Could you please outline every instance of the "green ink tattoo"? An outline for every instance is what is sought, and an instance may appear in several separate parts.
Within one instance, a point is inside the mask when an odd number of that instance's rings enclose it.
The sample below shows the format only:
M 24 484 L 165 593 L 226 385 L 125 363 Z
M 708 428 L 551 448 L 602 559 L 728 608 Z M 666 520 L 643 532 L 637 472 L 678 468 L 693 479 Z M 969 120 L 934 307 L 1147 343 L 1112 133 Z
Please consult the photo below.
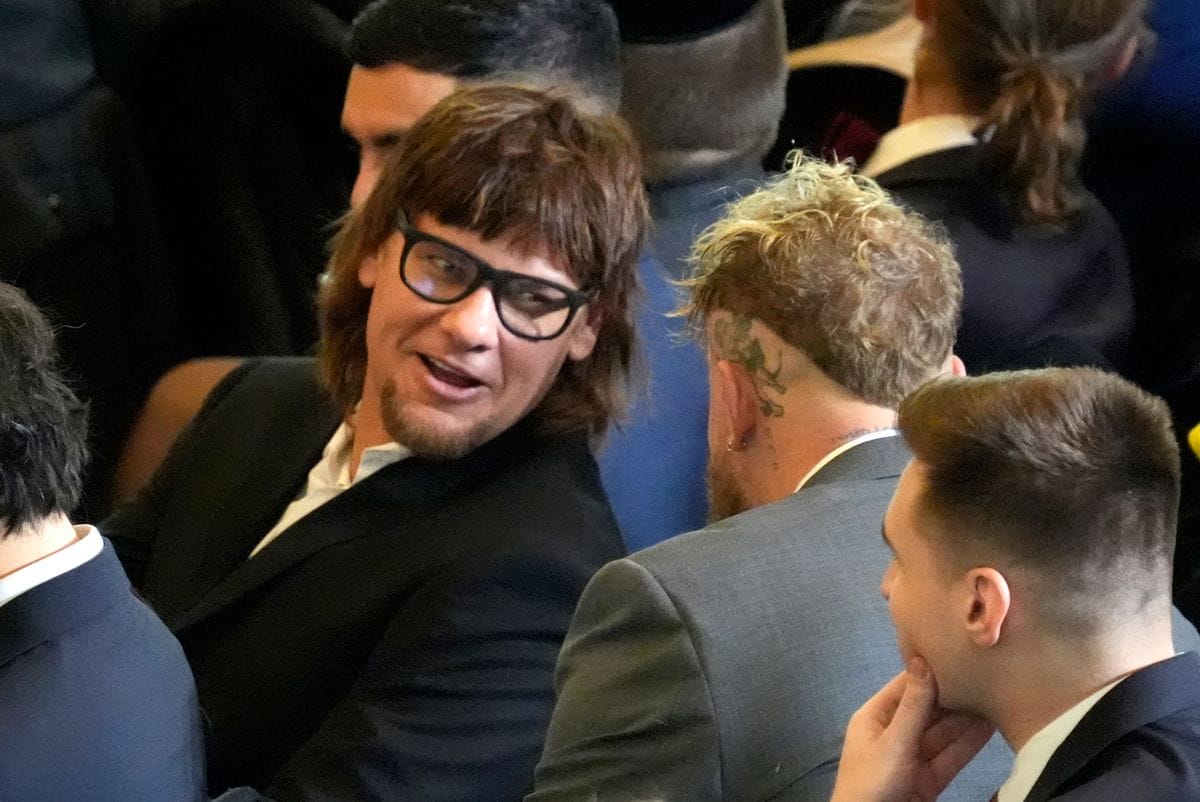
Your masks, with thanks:
M 759 339 L 751 334 L 752 318 L 739 313 L 731 313 L 729 318 L 718 318 L 714 323 L 714 340 L 721 357 L 740 365 L 749 372 L 754 382 L 763 415 L 769 417 L 783 417 L 783 406 L 765 395 L 763 385 L 780 394 L 786 393 L 787 389 L 778 379 L 782 371 L 783 353 L 778 354 L 777 365 L 773 371 L 767 364 L 767 359 Z

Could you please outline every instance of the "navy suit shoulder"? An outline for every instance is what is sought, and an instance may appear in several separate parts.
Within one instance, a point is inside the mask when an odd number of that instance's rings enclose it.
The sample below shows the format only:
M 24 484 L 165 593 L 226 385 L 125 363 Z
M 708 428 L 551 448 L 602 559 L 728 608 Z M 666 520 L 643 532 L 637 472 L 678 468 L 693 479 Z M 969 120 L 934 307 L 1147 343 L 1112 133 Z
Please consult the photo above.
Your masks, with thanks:
M 639 259 L 638 269 L 645 296 L 638 313 L 638 330 L 644 349 L 648 380 L 645 396 L 636 398 L 626 422 L 610 435 L 599 456 L 604 484 L 628 548 L 637 549 L 703 526 L 708 512 L 705 480 L 707 459 L 708 370 L 704 353 L 680 319 L 669 316 L 683 301 L 677 282 L 689 273 L 686 260 L 698 235 L 722 215 L 728 203 L 758 187 L 765 175 L 757 165 L 736 165 L 702 178 L 647 187 L 655 226 L 653 238 Z
M 233 785 L 253 785 L 278 798 L 439 799 L 517 798 L 528 786 L 552 705 L 553 664 L 579 594 L 595 570 L 624 551 L 585 435 L 542 435 L 528 418 L 459 460 L 441 461 L 410 457 L 380 470 L 298 521 L 251 559 L 248 555 L 296 496 L 341 417 L 316 380 L 313 361 L 266 359 L 233 378 L 180 443 L 151 485 L 155 503 L 134 517 L 151 545 L 141 586 L 183 642 L 209 719 L 209 785 L 214 793 Z
M 878 176 L 878 182 L 905 205 L 946 227 L 961 266 L 964 290 L 962 318 L 956 350 L 971 372 L 1061 364 L 1092 364 L 1108 368 L 1119 367 L 1133 326 L 1133 299 L 1127 253 L 1119 230 L 1108 211 L 1092 195 L 1086 195 L 1083 209 L 1060 230 L 1046 231 L 1023 223 L 991 179 L 981 169 L 979 147 L 969 146 L 945 150 L 916 158 Z
M 134 596 L 110 544 L 106 543 L 100 554 L 73 570 L 28 591 L 0 608 L 0 721 L 4 722 L 3 746 L 0 750 L 0 799 L 86 799 L 101 802 L 148 802 L 204 799 L 204 748 L 195 685 L 180 645 L 153 612 Z
M 1075 802 L 1147 802 L 1200 799 L 1200 654 L 1189 652 L 1139 670 L 1109 691 L 1090 711 L 1055 752 L 1025 802 L 1056 800 Z

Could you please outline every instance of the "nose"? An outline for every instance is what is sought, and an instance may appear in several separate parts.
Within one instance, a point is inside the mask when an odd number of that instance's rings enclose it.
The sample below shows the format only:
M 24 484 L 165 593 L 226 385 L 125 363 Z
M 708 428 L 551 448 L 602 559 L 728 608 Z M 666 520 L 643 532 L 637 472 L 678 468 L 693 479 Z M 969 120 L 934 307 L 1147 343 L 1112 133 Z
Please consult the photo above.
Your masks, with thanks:
M 885 600 L 890 600 L 891 587 L 894 580 L 895 560 L 893 559 L 888 565 L 882 578 L 880 588 L 881 594 Z
M 446 306 L 441 316 L 440 327 L 451 336 L 457 344 L 469 350 L 485 350 L 496 347 L 498 341 L 500 323 L 493 295 L 488 285 L 484 284 L 462 300 Z
M 352 209 L 359 209 L 364 204 L 378 180 L 381 169 L 377 159 L 365 153 L 361 158 L 358 171 L 352 189 L 350 199 L 350 205 Z

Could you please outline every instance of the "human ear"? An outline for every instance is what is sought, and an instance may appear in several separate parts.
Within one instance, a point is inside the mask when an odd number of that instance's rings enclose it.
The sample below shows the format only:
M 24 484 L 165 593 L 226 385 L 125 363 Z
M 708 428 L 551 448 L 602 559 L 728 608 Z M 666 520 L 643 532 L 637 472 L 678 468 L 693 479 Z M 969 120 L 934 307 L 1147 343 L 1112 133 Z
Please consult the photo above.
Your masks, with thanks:
M 723 359 L 717 362 L 711 378 L 720 385 L 717 395 L 730 437 L 729 446 L 737 451 L 745 447 L 754 431 L 758 419 L 756 389 L 752 378 L 742 366 Z
M 375 285 L 378 279 L 379 266 L 381 259 L 381 254 L 377 251 L 363 259 L 358 268 L 358 278 L 361 286 L 368 289 L 372 289 Z
M 573 361 L 582 361 L 592 354 L 597 341 L 599 330 L 603 321 L 603 312 L 589 307 L 583 324 L 573 326 L 568 333 L 567 358 Z
M 1005 577 L 994 568 L 982 567 L 970 570 L 964 578 L 967 597 L 966 604 L 965 625 L 971 639 L 978 647 L 991 647 L 999 641 L 1003 626 L 1011 608 L 1011 589 Z

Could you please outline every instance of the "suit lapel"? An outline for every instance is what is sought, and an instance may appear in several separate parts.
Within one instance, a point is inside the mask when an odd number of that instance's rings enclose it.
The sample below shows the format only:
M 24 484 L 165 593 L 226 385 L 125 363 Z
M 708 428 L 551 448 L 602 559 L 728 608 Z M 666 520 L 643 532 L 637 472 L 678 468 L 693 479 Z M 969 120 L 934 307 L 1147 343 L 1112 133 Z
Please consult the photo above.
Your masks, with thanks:
M 315 465 L 341 419 L 326 394 L 315 387 L 315 379 L 307 380 L 314 385 L 303 402 L 273 425 L 279 430 L 260 433 L 248 446 L 246 442 L 225 444 L 246 457 L 236 465 L 236 469 L 215 478 L 222 485 L 208 494 L 198 490 L 199 502 L 206 505 L 205 514 L 175 516 L 177 530 L 170 542 L 170 553 L 163 556 L 169 562 L 150 594 L 160 615 L 171 623 L 243 563 L 264 535 L 273 527 L 289 503 L 303 490 L 308 471 Z M 226 506 L 211 503 L 213 498 L 233 500 Z
M 1186 708 L 1200 705 L 1200 686 L 1195 678 L 1200 675 L 1200 654 L 1189 652 L 1142 669 L 1128 677 L 1103 696 L 1085 716 L 1054 753 L 1024 802 L 1044 802 L 1054 797 L 1061 787 L 1111 744 L 1132 731 Z
M 324 549 L 358 537 L 401 528 L 407 518 L 417 515 L 451 493 L 459 492 L 466 486 L 484 481 L 527 452 L 531 443 L 528 423 L 521 423 L 460 460 L 442 461 L 411 457 L 382 469 L 313 511 L 282 532 L 255 557 L 247 559 L 253 544 L 243 552 L 236 565 L 190 608 L 171 621 L 172 630 L 179 632 L 220 611 Z M 269 525 L 257 534 L 254 544 L 268 531 Z

